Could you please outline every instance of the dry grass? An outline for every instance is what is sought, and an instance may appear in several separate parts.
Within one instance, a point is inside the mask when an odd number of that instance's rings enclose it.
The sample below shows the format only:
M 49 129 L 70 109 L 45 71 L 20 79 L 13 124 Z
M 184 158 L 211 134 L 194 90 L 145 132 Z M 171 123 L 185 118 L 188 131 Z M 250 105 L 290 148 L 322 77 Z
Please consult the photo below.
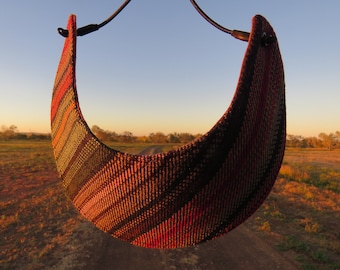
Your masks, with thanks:
M 78 213 L 66 197 L 56 170 L 52 149 L 50 141 L 11 141 L 5 142 L 0 140 L 0 269 L 35 269 L 48 268 L 59 262 L 61 257 L 65 256 L 65 248 L 70 241 L 70 236 L 82 225 L 83 219 Z M 137 153 L 151 144 L 112 144 L 116 149 L 132 153 Z M 175 145 L 168 145 L 171 150 Z
M 82 219 L 65 196 L 56 172 L 50 142 L 0 142 L 0 269 L 35 269 L 48 268 L 60 262 L 62 257 L 75 251 L 64 249 L 71 240 L 72 234 L 79 229 Z M 284 256 L 293 261 L 301 269 L 340 269 L 340 194 L 339 190 L 340 176 L 340 151 L 312 151 L 289 149 L 286 153 L 279 177 L 270 195 L 258 211 L 247 221 L 246 225 L 279 250 Z M 115 145 L 116 148 L 133 153 L 137 152 L 146 145 Z
M 300 269 L 340 269 L 340 192 L 339 188 L 340 180 L 340 151 L 303 150 L 287 149 L 280 172 L 279 177 L 270 195 L 258 211 L 248 220 L 246 224 L 274 246 L 278 248 L 288 259 L 293 260 Z
M 0 143 L 0 263 L 1 269 L 38 269 L 56 263 L 55 256 L 50 256 L 55 249 L 68 242 L 69 236 L 78 224 L 78 215 L 69 202 L 65 197 L 56 172 L 51 149 L 50 142 L 16 142 Z

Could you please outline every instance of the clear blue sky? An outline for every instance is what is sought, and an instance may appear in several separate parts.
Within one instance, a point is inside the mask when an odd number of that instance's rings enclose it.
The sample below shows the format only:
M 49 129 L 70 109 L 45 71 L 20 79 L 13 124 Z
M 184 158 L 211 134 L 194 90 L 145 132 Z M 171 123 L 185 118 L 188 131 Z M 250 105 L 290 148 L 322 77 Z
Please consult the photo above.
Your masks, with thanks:
M 197 13 L 188 0 L 132 0 L 123 12 L 112 22 L 100 30 L 78 39 L 77 82 L 81 108 L 89 126 L 95 125 L 119 133 L 129 131 L 136 135 L 145 135 L 160 131 L 166 134 L 173 132 L 205 133 L 212 127 L 228 107 L 235 90 L 246 45 L 211 26 Z M 317 136 L 321 131 L 328 133 L 340 130 L 340 0 L 318 1 L 303 0 L 271 1 L 263 0 L 253 1 L 197 0 L 202 8 L 214 19 L 225 27 L 249 31 L 253 15 L 261 14 L 270 21 L 278 36 L 285 67 L 288 129 L 289 134 L 308 136 Z M 118 1 L 35 0 L 31 1 L 2 0 L 0 11 L 0 125 L 16 125 L 20 131 L 50 132 L 49 116 L 52 87 L 64 40 L 56 31 L 56 27 L 65 27 L 69 14 L 77 14 L 78 27 L 91 23 L 99 23 L 109 16 L 122 2 Z

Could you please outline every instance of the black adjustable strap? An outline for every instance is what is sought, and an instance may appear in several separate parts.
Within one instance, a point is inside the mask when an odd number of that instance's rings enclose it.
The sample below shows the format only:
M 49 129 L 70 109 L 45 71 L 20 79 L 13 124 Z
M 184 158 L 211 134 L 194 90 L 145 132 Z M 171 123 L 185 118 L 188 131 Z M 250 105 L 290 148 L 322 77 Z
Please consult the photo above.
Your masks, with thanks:
M 248 42 L 250 34 L 251 33 L 243 31 L 237 30 L 231 30 L 222 26 L 210 18 L 198 5 L 195 0 L 189 0 L 201 16 L 205 19 L 211 24 L 218 29 L 224 32 L 229 34 L 235 38 L 244 41 Z M 266 33 L 263 33 L 261 41 L 263 46 L 266 46 L 276 41 L 276 38 L 271 35 L 267 35 Z
M 210 18 L 198 5 L 195 0 L 189 0 L 201 16 L 205 19 L 211 24 L 218 29 L 233 36 L 233 37 L 243 41 L 248 41 L 250 33 L 238 30 L 231 30 L 222 26 Z
M 244 41 L 248 41 L 250 33 L 238 30 L 231 30 L 222 26 L 210 18 L 198 5 L 195 0 L 190 0 L 190 1 L 199 14 L 211 24 L 218 29 L 224 32 L 229 34 L 235 38 Z M 128 5 L 131 0 L 126 0 L 112 15 L 100 24 L 91 24 L 81 27 L 77 29 L 77 36 L 83 36 L 92 32 L 96 31 L 107 24 L 111 21 Z M 264 35 L 263 42 L 265 45 L 274 41 L 276 39 L 271 36 L 268 37 Z M 64 37 L 68 37 L 68 30 L 62 28 L 58 28 L 58 33 Z
M 111 16 L 101 23 L 99 24 L 90 24 L 83 27 L 77 29 L 77 36 L 83 36 L 92 32 L 96 31 L 107 24 L 111 21 L 128 5 L 131 0 L 126 0 Z M 64 37 L 68 37 L 68 30 L 62 28 L 58 28 L 58 33 Z

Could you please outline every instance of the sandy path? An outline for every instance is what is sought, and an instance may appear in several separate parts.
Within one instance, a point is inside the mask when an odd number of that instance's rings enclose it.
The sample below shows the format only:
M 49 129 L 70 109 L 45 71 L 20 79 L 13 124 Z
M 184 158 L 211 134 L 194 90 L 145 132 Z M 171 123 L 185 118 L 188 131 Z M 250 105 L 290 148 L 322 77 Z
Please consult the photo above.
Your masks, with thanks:
M 294 265 L 284 258 L 274 249 L 248 229 L 243 225 L 240 226 L 221 238 L 193 247 L 182 249 L 165 250 L 149 249 L 137 247 L 113 238 L 109 235 L 98 230 L 91 224 L 84 220 L 72 237 L 70 247 L 71 252 L 61 260 L 60 264 L 52 269 L 96 269 L 133 270 L 137 269 L 158 270 L 166 269 L 177 270 L 214 270 L 229 269 L 236 270 L 241 269 L 264 270 L 280 269 L 287 270 L 297 269 Z M 160 149 L 149 148 L 142 154 L 148 154 L 160 151 Z
M 61 259 L 60 263 L 51 269 L 71 269 L 104 270 L 108 269 L 121 270 L 133 270 L 137 269 L 158 270 L 214 270 L 229 269 L 236 270 L 240 269 L 265 270 L 279 269 L 286 270 L 298 269 L 287 260 L 278 252 L 266 243 L 243 225 L 240 226 L 224 236 L 209 242 L 189 248 L 168 250 L 147 249 L 133 246 L 128 243 L 115 239 L 109 235 L 102 232 L 97 229 L 91 224 L 84 220 L 78 229 L 72 237 L 69 247 L 69 253 Z
M 102 254 L 97 263 L 96 269 L 144 269 L 153 270 L 168 269 L 179 270 L 190 269 L 203 270 L 214 269 L 218 270 L 223 269 L 251 269 L 255 270 L 272 269 L 282 269 L 287 270 L 296 268 L 286 260 L 276 251 L 271 247 L 246 228 L 241 226 L 225 236 L 210 242 L 190 248 L 170 250 L 153 250 L 135 247 L 110 237 L 105 237 L 104 244 L 101 249 Z

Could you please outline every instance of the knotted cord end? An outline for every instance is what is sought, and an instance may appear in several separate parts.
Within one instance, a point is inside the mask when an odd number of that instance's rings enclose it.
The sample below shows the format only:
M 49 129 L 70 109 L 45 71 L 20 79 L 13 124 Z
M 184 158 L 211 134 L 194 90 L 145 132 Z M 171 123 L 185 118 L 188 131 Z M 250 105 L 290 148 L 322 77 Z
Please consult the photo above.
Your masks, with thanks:
M 250 34 L 251 33 L 243 31 L 237 30 L 232 30 L 230 34 L 235 38 L 240 40 L 248 42 Z
M 68 38 L 68 30 L 62 28 L 58 28 L 57 30 L 60 35 L 66 38 L 67 36 Z
M 77 36 L 83 36 L 92 32 L 97 31 L 100 27 L 99 25 L 95 24 L 91 24 L 77 29 Z M 62 28 L 58 28 L 58 33 L 62 36 L 66 38 L 67 36 L 68 38 L 68 30 L 66 30 Z
M 88 25 L 77 29 L 77 36 L 82 36 L 88 34 L 97 30 L 105 25 L 115 18 L 127 5 L 131 0 L 125 0 L 125 1 L 111 16 L 101 23 L 99 24 L 90 24 Z M 68 30 L 66 30 L 62 28 L 58 28 L 58 33 L 64 37 L 68 37 Z

